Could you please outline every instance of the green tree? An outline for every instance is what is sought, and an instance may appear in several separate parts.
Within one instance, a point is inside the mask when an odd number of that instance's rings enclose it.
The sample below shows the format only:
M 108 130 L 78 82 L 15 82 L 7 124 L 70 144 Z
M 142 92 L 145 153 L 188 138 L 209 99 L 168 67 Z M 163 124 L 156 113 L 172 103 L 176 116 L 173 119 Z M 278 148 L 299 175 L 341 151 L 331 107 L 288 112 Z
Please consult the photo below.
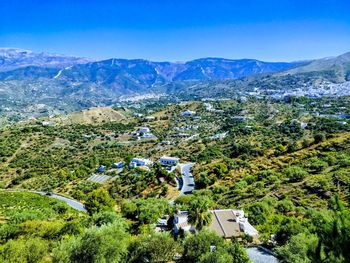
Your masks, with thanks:
M 89 194 L 85 204 L 85 206 L 89 213 L 91 214 L 105 210 L 107 210 L 111 209 L 114 205 L 114 200 L 112 199 L 107 191 L 103 189 L 96 189 Z
M 34 263 L 41 262 L 44 256 L 48 256 L 48 242 L 42 239 L 38 238 L 28 238 L 30 239 L 9 240 L 4 246 L 0 252 L 0 258 L 1 262 L 8 263 L 21 263 L 25 262 L 30 263 Z
M 180 247 L 169 234 L 165 233 L 161 233 L 157 234 L 153 233 L 153 234 L 140 237 L 133 242 L 129 247 L 129 258 L 128 262 L 132 263 L 151 262 L 168 262 L 173 260 L 175 256 L 179 251 Z
M 300 181 L 304 179 L 308 174 L 309 173 L 302 168 L 298 166 L 292 166 L 290 167 L 285 169 L 284 172 L 291 182 L 292 181 Z
M 166 213 L 172 212 L 172 207 L 166 199 L 160 198 L 149 198 L 147 199 L 137 199 L 132 201 L 124 202 L 122 206 L 122 211 L 125 216 L 131 219 L 139 221 L 138 224 L 152 224 L 157 222 L 158 218 L 162 216 Z
M 100 227 L 94 226 L 86 230 L 86 232 L 81 236 L 63 241 L 58 248 L 54 250 L 53 262 L 66 263 L 112 263 L 125 262 L 124 260 L 127 254 L 127 250 L 130 240 L 130 235 L 126 232 L 127 228 L 127 224 L 124 220 L 120 220 L 108 225 L 104 225 Z
M 314 262 L 314 257 L 318 240 L 317 236 L 309 233 L 301 233 L 291 237 L 289 241 L 283 246 L 277 248 L 276 251 L 279 256 L 287 262 L 306 263 L 310 263 Z
M 208 225 L 210 224 L 212 219 L 212 215 L 209 209 L 211 208 L 212 204 L 212 202 L 210 198 L 205 196 L 198 196 L 191 200 L 189 204 L 189 213 L 188 218 L 189 222 L 199 230 L 203 229 L 203 227 Z
M 350 245 L 350 213 L 349 209 L 345 207 L 343 203 L 339 198 L 339 196 L 335 196 L 331 202 L 331 211 L 323 211 L 317 212 L 312 216 L 312 220 L 316 228 L 316 233 L 319 239 L 318 245 L 316 251 L 316 258 L 324 262 L 349 262 L 347 261 L 350 257 L 350 253 L 349 249 Z
M 209 252 L 201 256 L 199 262 L 202 263 L 224 263 L 233 262 L 233 257 L 227 251 L 223 250 L 218 250 L 220 251 L 210 252 Z
M 224 240 L 213 232 L 212 232 L 204 230 L 199 232 L 195 235 L 191 235 L 185 238 L 184 243 L 184 251 L 183 255 L 184 259 L 188 262 L 198 262 L 201 256 L 211 251 L 211 248 L 216 247 L 218 250 L 218 247 L 222 247 L 224 244 Z
M 250 260 L 246 250 L 244 249 L 242 245 L 238 243 L 238 241 L 234 238 L 232 238 L 231 243 L 230 242 L 227 246 L 227 249 L 228 253 L 232 256 L 233 260 L 232 262 L 235 263 L 245 263 L 250 262 Z
M 99 226 L 110 224 L 118 220 L 121 220 L 121 216 L 112 211 L 102 211 L 102 212 L 94 214 L 92 218 L 93 220 L 94 225 Z

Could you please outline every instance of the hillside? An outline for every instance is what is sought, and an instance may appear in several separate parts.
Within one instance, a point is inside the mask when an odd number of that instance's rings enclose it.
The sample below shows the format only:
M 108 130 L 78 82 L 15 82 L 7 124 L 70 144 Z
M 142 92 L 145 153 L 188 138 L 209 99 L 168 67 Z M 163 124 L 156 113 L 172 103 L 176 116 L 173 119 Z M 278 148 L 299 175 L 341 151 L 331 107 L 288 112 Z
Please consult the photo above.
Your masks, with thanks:
M 292 74 L 296 74 L 314 72 L 333 72 L 337 77 L 337 81 L 350 81 L 350 52 L 343 54 L 336 57 L 325 58 L 312 61 L 306 65 L 302 65 L 296 68 L 290 69 L 281 73 L 281 75 Z
M 89 109 L 78 112 L 73 112 L 66 115 L 62 115 L 48 120 L 50 122 L 67 125 L 70 124 L 97 124 L 103 122 L 118 122 L 126 119 L 126 116 L 122 113 L 113 109 L 110 107 L 94 107 Z
M 166 214 L 172 215 L 175 211 L 169 200 L 175 201 L 176 208 L 192 211 L 192 206 L 198 202 L 207 209 L 241 208 L 249 217 L 249 222 L 260 231 L 258 240 L 242 235 L 239 240 L 244 243 L 261 243 L 273 249 L 281 258 L 289 258 L 288 252 L 294 249 L 292 242 L 297 239 L 306 249 L 310 249 L 310 255 L 306 256 L 301 252 L 293 253 L 294 258 L 317 257 L 312 247 L 318 244 L 325 248 L 323 237 L 329 235 L 329 228 L 339 217 L 345 222 L 337 226 L 346 230 L 348 225 L 350 150 L 349 97 L 331 98 L 303 98 L 287 101 L 251 98 L 235 100 L 197 101 L 174 103 L 156 101 L 151 104 L 135 107 L 131 104 L 127 109 L 96 108 L 50 119 L 56 125 L 44 124 L 39 120 L 7 126 L 0 129 L 0 186 L 5 189 L 31 189 L 64 194 L 84 203 L 90 215 L 70 215 L 69 210 L 43 197 L 20 195 L 7 197 L 6 205 L 0 211 L 7 217 L 0 229 L 0 246 L 7 249 L 36 232 L 34 241 L 41 244 L 54 243 L 58 249 L 47 248 L 43 254 L 60 258 L 69 253 L 71 258 L 78 249 L 69 250 L 63 241 L 68 235 L 70 241 L 82 246 L 80 239 L 101 232 L 101 241 L 112 234 L 133 235 L 133 240 L 126 244 L 132 252 L 139 242 L 161 235 L 175 242 L 170 236 L 171 227 L 161 234 L 153 234 L 158 219 Z M 164 155 L 179 157 L 182 164 L 195 163 L 193 170 L 195 191 L 190 194 L 181 196 L 176 178 L 180 178 L 180 168 L 169 173 L 158 165 L 151 165 L 147 168 L 131 168 L 127 165 L 133 157 L 148 158 L 156 163 Z M 192 238 L 201 236 L 205 229 L 197 235 L 176 236 L 181 249 Z M 147 126 L 154 137 L 143 137 L 139 129 Z M 125 162 L 124 169 L 114 168 L 115 162 Z M 18 207 L 33 209 L 33 213 L 18 211 Z M 96 176 L 105 177 L 105 181 L 92 181 Z M 15 201 L 19 198 L 30 199 L 25 203 Z M 186 110 L 193 111 L 192 115 L 183 115 Z M 179 249 L 179 253 L 188 254 L 187 250 Z M 110 228 L 114 230 L 108 235 L 104 233 Z M 105 170 L 101 173 L 97 168 L 103 166 Z M 116 223 L 122 228 L 114 229 Z M 334 240 L 339 240 L 339 235 L 335 235 Z M 8 207 L 16 207 L 14 212 Z M 348 233 L 340 238 L 348 238 Z M 53 217 L 46 221 L 48 215 Z

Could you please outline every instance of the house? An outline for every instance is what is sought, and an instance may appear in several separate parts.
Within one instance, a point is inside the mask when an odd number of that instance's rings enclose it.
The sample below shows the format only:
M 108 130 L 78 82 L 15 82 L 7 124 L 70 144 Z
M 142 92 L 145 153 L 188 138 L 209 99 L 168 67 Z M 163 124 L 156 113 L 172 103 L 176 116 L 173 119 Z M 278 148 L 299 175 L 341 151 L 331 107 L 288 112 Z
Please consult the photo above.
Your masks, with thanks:
M 146 166 L 146 167 L 153 164 L 153 161 L 149 160 L 150 159 L 138 158 L 133 158 L 129 165 L 130 168 L 134 168 L 138 166 Z
M 239 237 L 243 234 L 247 234 L 253 237 L 258 236 L 258 231 L 248 222 L 248 218 L 244 214 L 244 210 L 226 209 L 219 209 L 217 210 L 211 210 L 212 216 L 212 220 L 208 228 L 208 229 L 213 231 L 225 239 L 230 239 L 233 237 Z M 196 231 L 193 227 L 189 225 L 188 220 L 188 212 L 182 210 L 180 213 L 174 216 L 174 232 L 177 233 L 181 227 L 184 231 Z
M 175 215 L 174 216 L 174 222 L 173 220 L 174 226 L 174 233 L 179 233 L 177 232 L 181 229 L 185 231 L 188 231 L 192 233 L 196 233 L 194 232 L 196 231 L 194 227 L 188 223 L 188 212 L 186 211 L 180 211 Z
M 135 117 L 138 117 L 139 118 L 143 116 L 143 114 L 139 113 L 135 113 L 137 112 L 133 113 L 134 118 Z
M 143 135 L 138 137 L 140 139 L 145 139 L 156 138 L 156 136 L 151 133 L 144 133 Z
M 195 112 L 190 110 L 187 110 L 183 112 L 180 114 L 183 116 L 190 116 L 195 114 Z
M 248 218 L 244 214 L 244 210 L 226 209 L 220 209 L 218 210 L 212 210 L 211 212 L 213 216 L 211 224 L 209 225 L 209 229 L 215 231 L 219 235 L 226 239 L 230 239 L 232 237 L 238 237 L 244 233 L 254 237 L 258 235 L 258 231 L 248 222 Z
M 54 126 L 55 126 L 55 123 L 53 123 L 48 121 L 44 121 L 41 123 L 43 127 Z
M 171 143 L 172 142 L 168 140 L 164 140 L 160 143 L 163 145 L 170 145 Z
M 140 127 L 138 131 L 140 133 L 149 133 L 150 132 L 150 128 L 148 127 Z
M 174 166 L 178 163 L 180 159 L 176 157 L 173 157 L 163 156 L 161 157 L 159 162 L 163 165 L 169 165 Z
M 144 119 L 144 121 L 154 121 L 155 119 L 155 117 L 153 116 L 146 116 Z
M 118 163 L 114 163 L 112 166 L 112 168 L 120 168 L 124 167 L 125 163 L 124 165 L 124 162 L 116 162 Z
M 225 133 L 219 133 L 209 137 L 211 139 L 223 139 L 227 136 L 228 132 L 223 132 Z
M 106 170 L 106 166 L 102 165 L 101 165 L 97 168 L 97 172 L 101 172 L 100 173 L 105 171 Z

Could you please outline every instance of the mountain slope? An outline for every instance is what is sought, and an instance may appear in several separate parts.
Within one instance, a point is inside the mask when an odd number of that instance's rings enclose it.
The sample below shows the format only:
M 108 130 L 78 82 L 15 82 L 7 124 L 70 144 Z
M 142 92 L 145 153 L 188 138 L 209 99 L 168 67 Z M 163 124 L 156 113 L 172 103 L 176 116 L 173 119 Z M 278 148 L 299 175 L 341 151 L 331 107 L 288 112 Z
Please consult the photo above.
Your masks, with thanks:
M 312 61 L 309 63 L 286 71 L 281 73 L 281 75 L 292 74 L 306 73 L 313 72 L 326 72 L 324 71 L 333 72 L 337 76 L 339 81 L 350 81 L 350 52 L 337 56 L 338 57 L 325 58 Z
M 204 58 L 186 62 L 186 69 L 175 76 L 173 80 L 215 80 L 236 79 L 249 76 L 258 74 L 276 72 L 288 69 L 303 64 L 300 62 L 293 62 L 289 63 L 283 62 L 265 62 L 253 59 L 246 59 L 234 60 L 219 58 Z

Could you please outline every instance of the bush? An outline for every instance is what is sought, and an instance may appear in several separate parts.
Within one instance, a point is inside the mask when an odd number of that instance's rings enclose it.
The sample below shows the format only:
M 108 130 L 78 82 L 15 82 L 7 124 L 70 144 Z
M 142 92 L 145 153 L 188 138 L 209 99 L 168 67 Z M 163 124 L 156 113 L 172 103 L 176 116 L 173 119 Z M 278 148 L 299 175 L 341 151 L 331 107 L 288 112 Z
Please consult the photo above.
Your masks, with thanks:
M 285 169 L 284 172 L 289 179 L 289 180 L 293 182 L 302 181 L 308 174 L 309 173 L 302 168 L 298 166 L 292 166 L 290 167 Z

